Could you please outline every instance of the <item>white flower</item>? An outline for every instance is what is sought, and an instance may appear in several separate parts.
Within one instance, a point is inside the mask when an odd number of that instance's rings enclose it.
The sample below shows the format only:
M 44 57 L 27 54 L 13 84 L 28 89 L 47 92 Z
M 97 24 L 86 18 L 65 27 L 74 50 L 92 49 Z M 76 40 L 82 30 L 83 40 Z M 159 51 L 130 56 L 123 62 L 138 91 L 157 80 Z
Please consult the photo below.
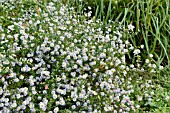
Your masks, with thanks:
M 83 60 L 86 61 L 88 60 L 88 56 L 83 56 Z
M 137 99 L 139 100 L 137 101 L 139 101 L 143 100 L 142 99 L 141 95 L 140 97 L 139 95 Z
M 15 102 L 11 104 L 11 108 L 13 108 L 17 107 L 17 103 Z
M 139 49 L 135 49 L 133 53 L 136 55 L 140 53 L 140 50 Z
M 57 99 L 57 95 L 55 94 L 52 95 L 53 99 Z
M 86 101 L 83 105 L 83 106 L 87 106 L 87 105 Z
M 150 92 L 151 95 L 155 95 L 154 94 L 153 90 L 152 92 Z
M 106 74 L 111 75 L 113 75 L 113 71 L 112 70 L 108 70 L 107 69 Z
M 145 62 L 146 63 L 148 64 L 149 63 L 149 59 L 146 59 Z
M 50 72 L 48 71 L 43 71 L 40 73 L 47 76 L 50 75 Z
M 55 90 L 52 90 L 51 93 L 53 96 L 55 94 Z
M 7 59 L 6 61 L 3 61 L 3 64 L 8 65 L 10 63 Z
M 66 62 L 63 62 L 62 65 L 63 68 L 66 68 L 67 64 Z
M 159 66 L 159 70 L 162 70 L 164 67 L 163 66 Z
M 11 25 L 7 27 L 9 28 L 7 29 L 14 30 L 14 25 Z
M 12 80 L 15 82 L 19 82 L 19 80 L 20 79 L 16 78 Z
M 60 103 L 59 104 L 64 106 L 65 104 L 65 102 L 63 98 L 60 98 Z
M 18 99 L 22 96 L 20 94 L 16 94 L 16 98 Z
M 77 60 L 76 62 L 77 64 L 82 65 L 82 60 Z
M 88 75 L 89 74 L 85 74 L 81 77 L 84 79 L 86 79 Z
M 117 66 L 118 65 L 122 62 L 121 61 L 120 59 L 117 59 L 115 63 L 117 63 L 115 65 Z
M 152 58 L 153 56 L 153 54 L 148 55 Z
M 167 102 L 170 98 L 169 96 L 166 96 L 165 99 Z
M 141 47 L 142 50 L 144 47 L 144 45 L 139 46 Z
M 76 73 L 77 72 L 71 72 L 71 76 L 75 77 Z
M 132 50 L 135 48 L 130 44 L 130 45 L 129 49 Z
M 31 97 L 27 97 L 27 101 L 31 101 L 32 98 Z
M 113 68 L 110 70 L 114 73 L 116 70 Z
M 19 77 L 21 80 L 25 78 L 24 77 L 23 75 L 19 75 L 21 76 Z
M 27 72 L 31 70 L 31 68 L 27 65 L 21 68 L 22 73 L 23 72 Z
M 58 106 L 60 102 L 58 101 L 57 101 L 54 103 Z
M 127 71 L 124 70 L 123 73 L 125 76 L 127 73 Z
M 105 58 L 106 56 L 106 54 L 105 53 L 101 53 L 100 56 L 100 58 Z
M 0 86 L 0 95 L 2 95 L 3 94 L 3 90 Z
M 16 75 L 16 73 L 12 73 L 11 72 L 10 77 L 15 77 Z
M 128 24 L 128 29 L 132 31 L 134 30 L 132 29 L 136 28 L 131 24 L 129 26 Z
M 54 43 L 52 42 L 50 45 L 50 47 L 54 47 Z
M 40 21 L 38 20 L 35 22 L 38 24 L 40 24 Z
M 106 107 L 104 107 L 104 111 L 108 112 L 108 108 Z
M 30 102 L 26 100 L 21 103 L 24 105 L 28 105 L 29 103 Z
M 74 109 L 77 107 L 74 105 L 72 105 L 71 108 Z
M 136 105 L 136 108 L 140 108 L 140 105 Z
M 57 77 L 56 80 L 59 81 L 62 79 L 59 77 Z
M 80 102 L 79 101 L 75 103 L 77 104 L 75 105 L 80 106 Z
M 44 99 L 43 97 L 43 102 L 46 106 L 48 103 L 48 101 L 46 97 Z
M 60 36 L 60 40 L 63 41 L 64 41 L 65 37 L 64 36 Z
M 0 103 L 0 107 L 4 108 L 2 107 L 4 107 L 4 103 Z
M 70 34 L 69 32 L 67 35 L 68 38 L 71 38 L 72 36 L 71 32 Z
M 96 61 L 91 62 L 90 63 L 89 62 L 90 66 L 96 65 Z
M 39 105 L 40 108 L 45 111 L 46 109 L 46 105 L 42 102 L 40 102 Z
M 54 113 L 58 113 L 59 109 L 60 108 L 56 107 L 55 108 L 53 111 Z
M 152 67 L 152 64 L 148 64 L 149 67 Z
M 154 64 L 151 65 L 153 66 L 151 67 L 156 68 L 156 65 Z

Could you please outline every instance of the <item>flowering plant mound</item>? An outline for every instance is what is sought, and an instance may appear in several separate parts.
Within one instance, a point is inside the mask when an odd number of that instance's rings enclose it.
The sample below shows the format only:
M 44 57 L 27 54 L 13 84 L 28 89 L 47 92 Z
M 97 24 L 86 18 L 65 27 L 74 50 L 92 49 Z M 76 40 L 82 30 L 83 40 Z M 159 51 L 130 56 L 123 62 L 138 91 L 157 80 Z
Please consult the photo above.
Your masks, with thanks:
M 1 53 L 0 56 L 0 103 L 0 112 L 8 113 L 9 112 L 46 112 L 50 113 L 65 112 L 91 112 L 95 113 L 112 112 L 129 112 L 134 111 L 140 106 L 134 100 L 138 97 L 141 102 L 143 98 L 138 95 L 134 95 L 134 80 L 138 82 L 143 79 L 134 75 L 139 72 L 149 75 L 156 72 L 156 65 L 151 63 L 150 59 L 146 59 L 146 64 L 142 66 L 140 63 L 140 50 L 144 47 L 136 48 L 128 41 L 128 37 L 132 36 L 133 26 L 131 25 L 126 29 L 116 25 L 112 22 L 104 27 L 102 25 L 104 24 L 99 20 L 89 19 L 90 13 L 84 15 L 78 14 L 74 11 L 74 8 L 62 5 L 60 2 L 49 2 L 46 7 L 30 2 L 24 4 L 18 1 L 12 2 L 5 1 L 1 5 L 4 12 L 1 24 L 0 31 L 1 29 L 0 48 Z M 130 52 L 134 52 L 135 64 L 126 64 L 126 58 Z M 147 85 L 151 82 L 146 81 L 146 84 L 141 86 L 143 89 L 146 85 L 149 90 L 152 85 Z M 19 14 L 14 14 L 16 13 L 13 11 L 20 12 Z M 150 69 L 146 71 L 147 67 Z

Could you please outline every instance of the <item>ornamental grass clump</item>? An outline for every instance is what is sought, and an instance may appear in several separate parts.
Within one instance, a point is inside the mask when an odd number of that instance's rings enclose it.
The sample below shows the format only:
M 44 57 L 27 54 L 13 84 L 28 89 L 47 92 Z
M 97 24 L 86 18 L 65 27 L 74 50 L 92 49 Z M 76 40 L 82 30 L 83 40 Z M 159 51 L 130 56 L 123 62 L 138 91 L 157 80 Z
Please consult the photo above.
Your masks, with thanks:
M 140 50 L 145 48 L 142 47 L 136 48 L 128 41 L 128 37 L 133 37 L 132 27 L 129 29 L 125 29 L 118 24 L 110 21 L 110 24 L 103 26 L 101 20 L 89 19 L 90 12 L 84 15 L 78 14 L 75 12 L 73 7 L 69 7 L 58 2 L 50 2 L 45 6 L 37 2 L 6 1 L 0 4 L 2 9 L 0 26 L 1 30 L 0 39 L 0 97 L 0 112 L 8 113 L 11 112 L 33 112 L 50 113 L 75 112 L 88 113 L 121 112 L 131 112 L 137 110 L 139 106 L 146 102 L 145 98 L 153 98 L 145 90 L 153 88 L 150 81 L 146 80 L 140 81 L 144 78 L 148 78 L 157 73 L 157 67 L 150 58 L 146 59 L 146 63 L 142 64 L 140 60 Z M 130 52 L 135 54 L 133 64 L 129 64 L 126 59 Z M 138 82 L 141 83 L 141 93 L 136 95 L 134 82 Z M 137 76 L 137 72 L 142 74 Z

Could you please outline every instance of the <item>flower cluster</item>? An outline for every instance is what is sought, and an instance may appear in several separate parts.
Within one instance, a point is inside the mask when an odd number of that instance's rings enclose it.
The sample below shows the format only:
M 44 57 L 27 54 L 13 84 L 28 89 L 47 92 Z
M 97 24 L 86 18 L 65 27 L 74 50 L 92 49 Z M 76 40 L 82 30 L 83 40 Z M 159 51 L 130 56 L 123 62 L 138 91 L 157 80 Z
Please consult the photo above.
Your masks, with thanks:
M 76 14 L 74 8 L 62 5 L 60 2 L 49 2 L 45 8 L 34 4 L 30 5 L 30 2 L 25 5 L 19 2 L 9 2 L 5 2 L 0 5 L 5 6 L 3 10 L 10 10 L 6 18 L 8 21 L 4 23 L 0 23 L 0 29 L 2 33 L 0 36 L 0 72 L 1 70 L 0 79 L 0 112 L 8 113 L 11 112 L 41 112 L 56 113 L 61 111 L 70 112 L 80 112 L 84 113 L 88 112 L 92 113 L 115 112 L 113 113 L 135 111 L 137 108 L 133 99 L 134 87 L 132 77 L 134 75 L 128 76 L 131 73 L 139 71 L 144 73 L 148 65 L 151 73 L 155 73 L 157 67 L 149 59 L 146 59 L 146 65 L 141 66 L 140 61 L 140 50 L 145 47 L 136 48 L 131 44 L 123 34 L 123 28 L 114 26 L 113 22 L 103 27 L 101 21 L 87 18 L 88 16 Z M 137 64 L 126 64 L 126 58 L 130 52 L 133 52 L 136 59 Z M 14 11 L 19 11 L 21 12 L 16 16 L 10 16 L 14 15 Z M 128 29 L 132 31 L 134 27 L 131 24 Z

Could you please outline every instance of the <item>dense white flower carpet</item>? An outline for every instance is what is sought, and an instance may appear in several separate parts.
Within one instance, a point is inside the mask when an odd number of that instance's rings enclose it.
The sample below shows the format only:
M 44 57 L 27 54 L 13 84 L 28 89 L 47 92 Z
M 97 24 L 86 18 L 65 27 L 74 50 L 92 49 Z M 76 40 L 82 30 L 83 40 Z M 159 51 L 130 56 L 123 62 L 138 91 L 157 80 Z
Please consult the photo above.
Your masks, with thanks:
M 83 15 L 77 13 L 73 7 L 69 7 L 58 2 L 49 2 L 46 6 L 33 2 L 22 3 L 20 0 L 12 1 L 1 2 L 2 9 L 0 25 L 0 91 L 0 113 L 25 113 L 29 112 L 34 113 L 85 113 L 124 113 L 135 112 L 142 104 L 139 102 L 147 103 L 151 102 L 154 95 L 152 81 L 149 77 L 150 76 L 157 73 L 156 68 L 162 69 L 162 66 L 158 67 L 151 61 L 152 53 L 142 64 L 140 58 L 140 53 L 144 48 L 144 44 L 137 48 L 134 47 L 129 38 L 136 34 L 133 33 L 134 26 L 130 24 L 127 28 L 121 27 L 123 26 L 110 20 L 110 24 L 103 26 L 102 22 L 94 18 L 90 18 L 91 12 L 89 7 L 89 11 Z M 134 61 L 129 64 L 127 60 L 129 53 L 132 53 L 134 57 Z

